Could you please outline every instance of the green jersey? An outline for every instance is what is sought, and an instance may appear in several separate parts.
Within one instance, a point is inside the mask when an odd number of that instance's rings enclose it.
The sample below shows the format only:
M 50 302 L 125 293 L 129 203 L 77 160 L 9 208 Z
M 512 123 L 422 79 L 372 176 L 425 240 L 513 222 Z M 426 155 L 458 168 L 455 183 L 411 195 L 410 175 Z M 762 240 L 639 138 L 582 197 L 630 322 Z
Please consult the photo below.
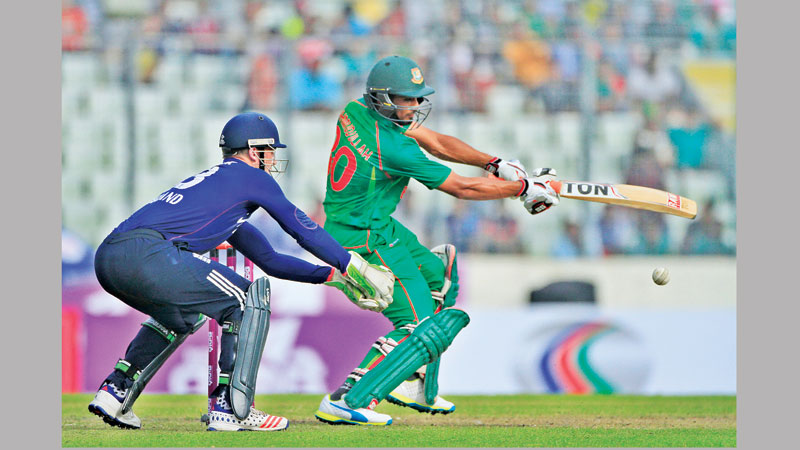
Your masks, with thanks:
M 430 189 L 434 189 L 441 185 L 450 174 L 451 169 L 427 158 L 420 148 L 416 140 L 405 135 L 404 130 L 370 109 L 359 99 L 350 102 L 339 117 L 337 125 L 336 136 L 329 160 L 326 196 L 323 204 L 327 220 L 359 228 L 381 228 L 389 223 L 390 217 L 403 195 L 412 177 Z

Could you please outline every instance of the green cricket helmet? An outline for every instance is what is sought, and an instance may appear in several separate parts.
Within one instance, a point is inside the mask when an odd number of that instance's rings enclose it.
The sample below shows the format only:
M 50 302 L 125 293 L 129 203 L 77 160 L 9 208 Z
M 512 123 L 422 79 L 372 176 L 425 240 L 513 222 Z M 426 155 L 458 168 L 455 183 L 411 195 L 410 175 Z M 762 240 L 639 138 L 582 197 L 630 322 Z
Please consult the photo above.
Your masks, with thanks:
M 421 69 L 412 59 L 395 55 L 380 59 L 373 67 L 368 76 L 364 98 L 368 106 L 400 127 L 408 125 L 410 130 L 418 127 L 427 117 L 432 107 L 432 103 L 425 97 L 434 93 L 434 89 L 425 84 Z M 397 95 L 417 98 L 419 104 L 415 106 L 398 106 L 391 99 L 391 95 Z M 400 120 L 397 115 L 397 110 L 414 110 L 414 115 L 411 121 Z

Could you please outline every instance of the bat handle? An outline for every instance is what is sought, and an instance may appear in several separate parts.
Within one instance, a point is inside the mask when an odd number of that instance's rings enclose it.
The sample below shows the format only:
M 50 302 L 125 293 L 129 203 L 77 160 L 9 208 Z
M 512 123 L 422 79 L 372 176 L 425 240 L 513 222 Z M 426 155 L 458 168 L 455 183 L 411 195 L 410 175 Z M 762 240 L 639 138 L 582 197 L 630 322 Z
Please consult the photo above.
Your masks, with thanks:
M 553 190 L 560 195 L 562 186 L 562 182 L 557 180 L 553 180 L 549 183 Z

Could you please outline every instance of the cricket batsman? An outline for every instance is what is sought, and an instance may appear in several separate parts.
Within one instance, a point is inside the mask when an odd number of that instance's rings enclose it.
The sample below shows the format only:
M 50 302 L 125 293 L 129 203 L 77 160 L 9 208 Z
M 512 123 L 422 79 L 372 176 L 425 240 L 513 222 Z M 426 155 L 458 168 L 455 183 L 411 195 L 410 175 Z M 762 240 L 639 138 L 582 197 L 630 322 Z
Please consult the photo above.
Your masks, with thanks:
M 99 246 L 95 256 L 95 271 L 102 288 L 148 317 L 87 408 L 110 425 L 135 429 L 141 428 L 141 421 L 130 408 L 148 381 L 183 341 L 209 318 L 218 322 L 222 328 L 219 385 L 212 395 L 212 407 L 207 430 L 226 431 L 250 430 L 269 431 L 285 430 L 289 424 L 286 418 L 267 414 L 253 407 L 259 365 L 269 329 L 271 291 L 268 276 L 251 282 L 226 266 L 202 255 L 226 241 L 270 276 L 307 283 L 324 283 L 340 289 L 359 307 L 376 311 L 384 310 L 392 300 L 394 277 L 388 269 L 367 262 L 357 253 L 343 249 L 328 233 L 286 198 L 273 176 L 284 171 L 286 160 L 276 160 L 275 150 L 285 147 L 272 120 L 264 114 L 249 112 L 232 117 L 223 128 L 219 142 L 223 158 L 222 162 L 175 185 L 135 212 L 112 231 Z M 258 208 L 262 208 L 300 245 L 330 266 L 322 266 L 276 252 L 263 234 L 246 221 Z
M 391 216 L 412 178 L 430 189 L 437 189 L 460 199 L 485 200 L 515 197 L 523 200 L 525 208 L 532 214 L 540 213 L 559 203 L 559 196 L 549 185 L 556 172 L 551 169 L 538 169 L 531 178 L 518 161 L 509 161 L 480 152 L 457 138 L 441 134 L 421 125 L 433 106 L 427 97 L 435 90 L 426 85 L 421 69 L 410 58 L 391 56 L 379 60 L 369 72 L 364 97 L 349 102 L 338 118 L 335 141 L 330 156 L 324 209 L 326 214 L 325 229 L 345 248 L 361 255 L 366 261 L 388 267 L 396 277 L 392 303 L 381 312 L 395 328 L 375 341 L 360 364 L 348 376 L 336 391 L 324 397 L 316 414 L 319 421 L 334 424 L 389 425 L 392 418 L 373 410 L 382 399 L 426 413 L 452 413 L 456 406 L 438 395 L 437 377 L 440 357 L 469 319 L 466 312 L 453 308 L 458 291 L 456 248 L 448 244 L 429 249 L 421 245 L 414 233 Z M 426 156 L 421 149 L 440 159 L 484 168 L 495 177 L 464 177 Z

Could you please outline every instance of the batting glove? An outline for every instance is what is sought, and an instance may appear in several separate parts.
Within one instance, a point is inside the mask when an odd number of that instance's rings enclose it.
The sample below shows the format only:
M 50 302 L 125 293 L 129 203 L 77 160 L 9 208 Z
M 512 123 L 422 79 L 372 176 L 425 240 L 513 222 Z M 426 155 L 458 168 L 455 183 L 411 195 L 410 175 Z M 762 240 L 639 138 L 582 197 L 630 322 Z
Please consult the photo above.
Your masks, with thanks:
M 499 158 L 495 157 L 484 166 L 484 169 L 496 176 L 497 176 L 508 181 L 517 181 L 529 177 L 521 162 L 515 159 L 506 161 Z
M 525 184 L 520 197 L 526 210 L 531 214 L 538 214 L 545 211 L 551 207 L 557 205 L 560 201 L 559 193 L 555 191 L 551 185 L 554 177 L 550 175 L 526 178 L 522 180 Z

